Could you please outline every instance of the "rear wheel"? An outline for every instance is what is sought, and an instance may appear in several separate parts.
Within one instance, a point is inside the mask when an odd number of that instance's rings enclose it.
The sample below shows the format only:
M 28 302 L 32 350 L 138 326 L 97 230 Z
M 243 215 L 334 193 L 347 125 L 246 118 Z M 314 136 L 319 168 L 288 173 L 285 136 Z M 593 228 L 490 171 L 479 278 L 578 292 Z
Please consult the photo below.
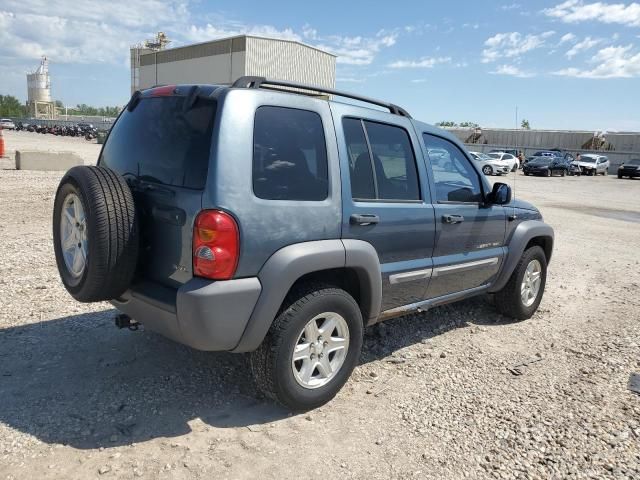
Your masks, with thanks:
M 545 254 L 541 247 L 533 246 L 525 251 L 505 287 L 495 295 L 495 303 L 498 310 L 506 316 L 520 320 L 528 319 L 535 313 L 541 301 L 546 283 L 547 263 Z
M 622 179 L 623 177 L 619 172 L 617 176 L 619 178 L 617 179 Z
M 266 395 L 293 410 L 306 410 L 318 407 L 331 400 L 347 381 L 358 361 L 362 345 L 363 323 L 361 312 L 353 297 L 343 290 L 326 286 L 309 287 L 289 295 L 284 307 L 274 321 L 261 346 L 251 354 L 251 366 L 257 385 Z
M 76 300 L 84 302 L 96 302 L 119 297 L 128 287 L 135 271 L 138 253 L 138 231 L 135 207 L 131 191 L 123 178 L 109 169 L 91 166 L 77 166 L 69 170 L 61 180 L 54 202 L 53 225 L 54 248 L 59 274 L 66 289 Z

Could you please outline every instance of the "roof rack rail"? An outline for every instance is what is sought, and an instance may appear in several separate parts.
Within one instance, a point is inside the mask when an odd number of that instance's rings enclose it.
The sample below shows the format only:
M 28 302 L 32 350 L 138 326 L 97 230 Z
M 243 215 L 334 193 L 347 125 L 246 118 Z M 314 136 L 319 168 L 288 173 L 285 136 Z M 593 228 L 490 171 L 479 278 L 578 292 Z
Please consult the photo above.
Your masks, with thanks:
M 308 91 L 326 93 L 332 95 L 353 99 L 363 102 L 372 104 L 389 109 L 390 113 L 408 118 L 412 118 L 410 114 L 402 108 L 394 104 L 371 98 L 351 93 L 314 85 L 281 80 L 273 80 L 258 76 L 244 76 L 237 79 L 231 86 L 231 88 L 241 88 L 258 89 L 262 88 L 266 89 L 283 91 L 282 89 L 272 88 L 269 86 L 294 88 Z M 314 95 L 311 93 L 298 92 L 287 91 L 287 93 L 295 93 L 307 95 Z

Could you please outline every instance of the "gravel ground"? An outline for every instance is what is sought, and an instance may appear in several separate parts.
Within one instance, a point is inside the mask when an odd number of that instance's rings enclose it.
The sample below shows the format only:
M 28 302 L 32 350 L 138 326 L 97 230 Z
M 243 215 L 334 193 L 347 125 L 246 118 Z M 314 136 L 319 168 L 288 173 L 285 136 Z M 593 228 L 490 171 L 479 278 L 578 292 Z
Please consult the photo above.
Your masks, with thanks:
M 640 371 L 640 228 L 639 181 L 599 177 L 534 178 L 517 175 L 516 195 L 536 203 L 556 232 L 557 242 L 540 311 L 529 321 L 514 323 L 495 313 L 489 298 L 478 298 L 386 323 L 367 331 L 361 363 L 341 393 L 329 404 L 308 414 L 292 415 L 258 396 L 244 355 L 196 352 L 149 332 L 118 331 L 112 324 L 114 311 L 107 305 L 74 303 L 59 281 L 53 257 L 50 220 L 54 192 L 61 174 L 0 170 L 0 299 L 0 479 L 38 478 L 276 478 L 522 478 L 640 478 L 640 398 L 626 387 L 631 373 Z

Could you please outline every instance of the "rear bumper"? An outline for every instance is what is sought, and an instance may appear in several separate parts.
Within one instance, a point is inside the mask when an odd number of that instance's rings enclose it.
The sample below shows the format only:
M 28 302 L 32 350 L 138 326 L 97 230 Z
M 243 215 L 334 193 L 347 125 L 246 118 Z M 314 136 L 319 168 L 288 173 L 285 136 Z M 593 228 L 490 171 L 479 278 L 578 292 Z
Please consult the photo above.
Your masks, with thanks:
M 252 278 L 224 281 L 210 281 L 194 278 L 176 290 L 159 285 L 146 283 L 139 285 L 128 291 L 121 297 L 110 301 L 114 306 L 142 324 L 147 328 L 173 340 L 199 350 L 214 351 L 229 351 L 237 346 L 244 332 L 262 289 L 258 278 Z

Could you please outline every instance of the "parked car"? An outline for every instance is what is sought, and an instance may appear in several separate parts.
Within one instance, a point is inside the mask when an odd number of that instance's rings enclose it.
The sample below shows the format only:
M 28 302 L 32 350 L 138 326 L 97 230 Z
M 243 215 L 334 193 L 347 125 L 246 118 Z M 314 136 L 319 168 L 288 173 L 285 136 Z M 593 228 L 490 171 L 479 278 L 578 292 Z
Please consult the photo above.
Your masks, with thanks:
M 621 165 L 618 169 L 618 178 L 628 177 L 631 178 L 640 177 L 640 159 L 633 159 L 628 162 Z
M 507 153 L 512 155 L 516 157 L 518 156 L 519 152 L 517 149 L 512 149 L 507 148 L 503 149 L 493 149 L 488 153 Z
M 2 118 L 4 119 L 0 119 L 0 128 L 10 130 L 15 130 L 16 126 L 12 120 L 10 119 Z
M 569 164 L 566 160 L 554 156 L 550 157 L 541 156 L 539 157 L 535 157 L 523 166 L 523 171 L 524 175 L 540 175 L 549 177 L 555 174 L 562 176 L 569 174 Z
M 580 161 L 574 161 L 573 163 L 579 166 L 583 175 L 596 175 L 600 174 L 604 175 L 608 175 L 608 170 L 610 163 L 607 156 L 595 154 L 582 154 Z
M 520 163 L 517 157 L 509 153 L 501 152 L 490 152 L 488 155 L 493 158 L 500 161 L 504 161 L 508 163 L 510 171 L 515 171 L 520 167 Z
M 508 161 L 498 160 L 484 153 L 478 152 L 470 152 L 469 153 L 474 160 L 476 160 L 478 166 L 485 175 L 495 175 L 508 174 L 510 170 L 510 165 Z
M 116 325 L 133 328 L 139 324 L 198 350 L 249 352 L 251 369 L 261 390 L 292 410 L 316 408 L 331 399 L 344 385 L 360 358 L 364 328 L 378 322 L 485 293 L 493 293 L 498 312 L 515 319 L 531 318 L 542 298 L 555 235 L 534 205 L 512 198 L 511 188 L 503 183 L 490 184 L 455 135 L 416 120 L 397 105 L 316 86 L 244 76 L 230 86 L 169 85 L 136 92 L 112 128 L 95 166 L 75 166 L 63 176 L 55 196 L 53 215 L 53 243 L 58 270 L 68 292 L 79 302 L 109 301 L 119 310 Z M 390 112 L 300 94 L 320 91 L 332 97 L 341 96 L 386 107 Z M 443 150 L 452 171 L 433 167 L 428 151 Z M 274 91 L 274 87 L 288 87 L 296 91 Z

